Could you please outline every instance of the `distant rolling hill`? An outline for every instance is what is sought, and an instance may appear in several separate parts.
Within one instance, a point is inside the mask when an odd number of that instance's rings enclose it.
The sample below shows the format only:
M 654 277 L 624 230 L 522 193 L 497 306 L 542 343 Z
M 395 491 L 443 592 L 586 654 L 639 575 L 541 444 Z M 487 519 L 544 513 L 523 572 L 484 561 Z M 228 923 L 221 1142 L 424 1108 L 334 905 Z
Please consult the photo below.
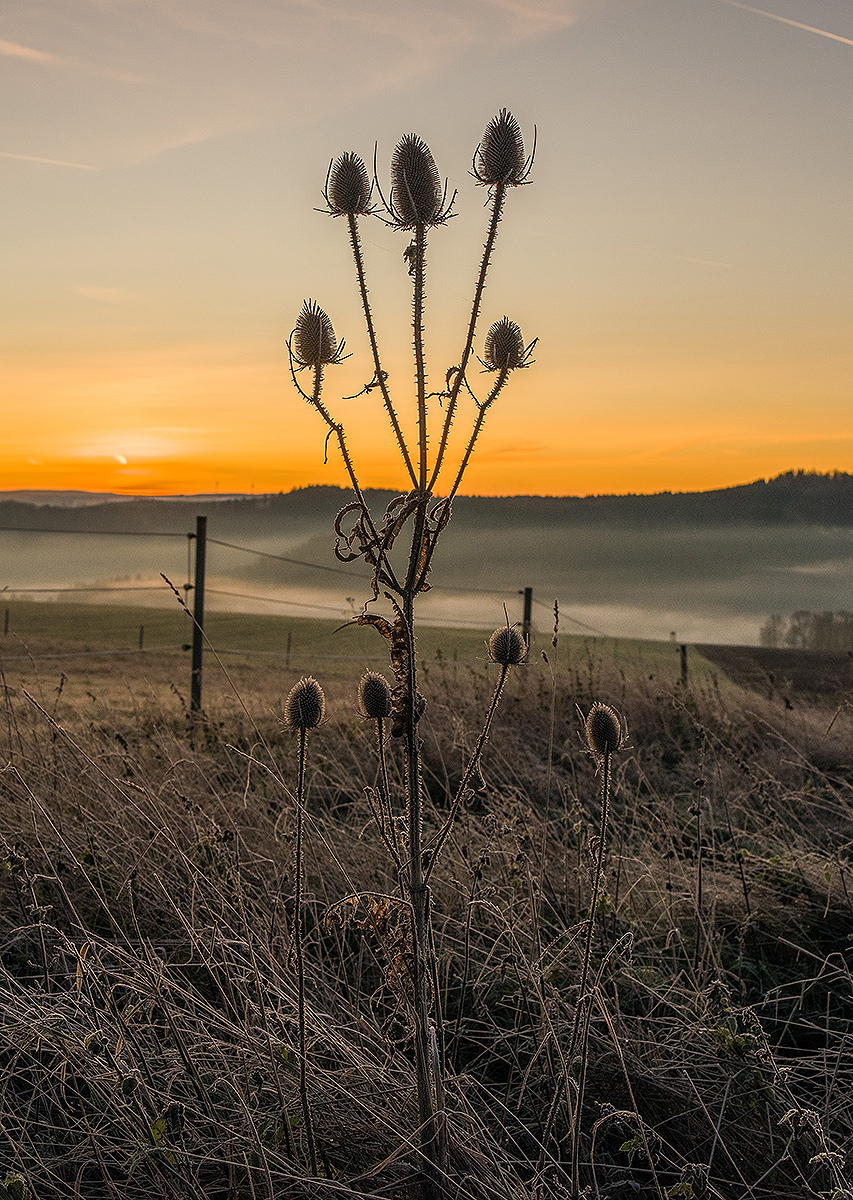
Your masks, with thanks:
M 424 599 L 424 613 L 436 620 L 501 620 L 503 603 L 514 613 L 520 587 L 533 586 L 540 626 L 547 628 L 554 599 L 559 599 L 567 626 L 623 635 L 667 637 L 672 630 L 688 641 L 756 641 L 759 625 L 769 612 L 853 608 L 853 475 L 839 472 L 825 475 L 797 471 L 742 486 L 705 492 L 583 497 L 458 497 L 435 562 L 432 593 Z M 363 563 L 341 564 L 334 558 L 332 522 L 352 493 L 336 487 L 317 486 L 274 495 L 221 497 L 101 498 L 81 503 L 80 494 L 38 494 L 38 504 L 0 493 L 0 584 L 12 588 L 31 584 L 123 579 L 157 581 L 160 571 L 180 579 L 186 572 L 186 543 L 174 537 L 192 532 L 197 514 L 206 515 L 211 540 L 209 570 L 221 589 L 305 602 L 312 595 L 326 603 L 362 602 L 368 593 Z M 229 542 L 327 569 L 232 551 L 214 542 Z M 379 518 L 394 493 L 368 490 L 366 498 Z M 62 533 L 98 533 L 99 537 L 64 537 Z M 170 538 L 122 536 L 160 533 Z
M 466 526 L 505 527 L 534 525 L 548 527 L 604 525 L 642 527 L 682 525 L 809 524 L 824 527 L 853 527 L 853 474 L 791 471 L 774 478 L 728 488 L 699 492 L 554 497 L 537 495 L 499 497 L 459 496 L 454 503 L 454 522 Z M 0 491 L 0 526 L 18 528 L 120 528 L 181 530 L 199 514 L 215 517 L 219 529 L 250 535 L 287 532 L 292 527 L 322 531 L 353 495 L 348 489 L 319 485 L 276 494 L 219 496 L 129 497 L 106 493 Z M 369 489 L 364 492 L 374 512 L 380 514 L 396 493 Z

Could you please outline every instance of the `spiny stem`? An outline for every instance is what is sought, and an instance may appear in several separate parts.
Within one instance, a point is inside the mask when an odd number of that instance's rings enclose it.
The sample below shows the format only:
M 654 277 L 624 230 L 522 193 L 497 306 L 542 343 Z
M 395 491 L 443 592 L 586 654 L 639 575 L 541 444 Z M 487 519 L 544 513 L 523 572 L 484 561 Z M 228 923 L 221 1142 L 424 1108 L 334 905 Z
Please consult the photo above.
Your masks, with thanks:
M 438 836 L 424 875 L 425 882 L 428 882 L 439 856 L 450 833 L 474 772 L 478 767 L 481 753 L 490 732 L 492 721 L 500 699 L 510 664 L 503 663 L 501 667 L 501 671 L 482 730 L 459 785 L 448 816 Z
M 459 467 L 455 481 L 447 499 L 452 500 L 457 493 L 470 458 L 486 417 L 488 410 L 504 386 L 509 376 L 509 369 L 505 367 L 500 370 L 497 380 L 488 397 L 478 407 L 479 411 L 465 452 Z
M 406 880 L 412 914 L 414 973 L 413 985 L 415 1050 L 421 1150 L 428 1165 L 442 1167 L 438 1123 L 441 1118 L 436 1108 L 436 1098 L 442 1094 L 441 1063 L 433 1064 L 430 1041 L 430 1004 L 427 983 L 429 977 L 431 952 L 429 891 L 424 878 L 421 849 L 422 815 L 420 748 L 417 730 L 417 676 L 413 624 L 413 594 L 404 594 L 403 611 L 408 647 L 408 710 L 406 714 L 405 740 L 408 832 L 408 876 Z
M 369 300 L 356 215 L 349 212 L 348 217 L 349 231 L 363 308 L 374 364 L 376 382 L 380 389 L 387 412 L 407 470 L 414 486 L 417 486 L 417 478 L 405 440 L 387 387 L 385 374 L 381 367 L 377 340 Z
M 418 412 L 418 446 L 419 450 L 418 485 L 421 491 L 426 491 L 427 481 L 427 420 L 426 397 L 426 375 L 423 336 L 423 320 L 425 279 L 426 226 L 422 223 L 417 223 L 415 230 L 413 317 L 413 339 L 416 369 L 417 404 Z
M 381 796 L 385 809 L 387 823 L 390 830 L 390 840 L 398 870 L 402 862 L 402 853 L 398 828 L 392 811 L 385 750 L 384 723 L 382 718 L 377 719 L 377 733 L 378 753 L 380 768 L 380 778 Z
M 377 729 L 377 752 L 380 768 L 379 805 L 374 805 L 371 789 L 367 790 L 368 799 L 383 842 L 399 875 L 403 866 L 403 859 L 398 831 L 391 806 L 387 772 L 387 764 L 385 752 L 383 718 L 379 717 L 376 721 Z
M 703 866 L 702 823 L 702 798 L 700 789 L 697 795 L 696 807 L 697 825 L 697 874 L 696 897 L 696 937 L 694 951 L 694 970 L 698 970 L 700 957 L 700 947 L 703 929 L 702 915 L 703 901 Z
M 487 273 L 500 219 L 506 191 L 506 184 L 500 183 L 495 186 L 493 197 L 491 217 L 472 306 L 466 340 L 458 369 L 449 398 L 438 451 L 429 485 L 430 492 L 434 489 L 445 455 L 451 426 L 473 344 Z
M 469 895 L 466 915 L 462 977 L 459 992 L 459 1003 L 453 1037 L 453 1043 L 450 1058 L 458 1071 L 459 1045 L 461 1026 L 465 1005 L 470 969 L 471 951 L 471 929 L 473 917 L 474 904 L 478 881 L 475 874 Z
M 323 376 L 323 364 L 317 364 L 314 369 L 314 386 L 310 396 L 303 392 L 309 402 L 314 406 L 338 441 L 340 451 L 352 487 L 375 542 L 376 550 L 390 586 L 399 591 L 399 585 L 392 567 L 381 545 L 380 538 L 368 506 L 359 484 L 352 459 L 347 445 L 343 425 L 335 421 L 321 399 Z
M 484 423 L 487 411 L 496 398 L 508 379 L 510 371 L 506 368 L 502 368 L 489 396 L 482 403 L 478 405 L 479 411 L 453 485 L 447 499 L 449 505 L 456 495 L 461 484 L 462 479 Z M 435 538 L 420 567 L 416 589 L 417 591 L 428 575 L 431 567 L 431 563 L 437 540 Z
M 294 935 L 297 977 L 299 1041 L 299 1078 L 300 1098 L 312 1172 L 314 1176 L 318 1176 L 318 1163 L 313 1124 L 307 1086 L 306 1022 L 302 908 L 303 878 L 304 785 L 307 730 L 302 726 L 299 731 L 299 751 L 297 793 L 296 797 L 297 813 L 295 863 L 295 898 Z
M 420 590 L 421 584 L 425 576 L 424 564 L 431 558 L 431 553 L 423 556 L 426 549 L 425 538 L 425 529 L 427 521 L 427 510 L 431 495 L 427 492 L 422 492 L 419 497 L 414 516 L 412 536 L 405 587 L 405 594 L 413 596 Z
M 588 978 L 595 921 L 603 867 L 605 839 L 608 812 L 611 765 L 611 752 L 607 749 L 601 759 L 602 782 L 600 827 L 593 889 L 591 898 L 578 1003 L 576 1008 L 574 1026 L 567 1059 L 571 1061 L 579 1028 L 579 1015 L 584 1008 L 583 1031 L 581 1039 L 581 1066 L 573 1126 L 571 1181 L 573 1198 L 578 1194 L 579 1155 L 580 1149 L 580 1123 L 584 1096 L 588 1054 L 589 1033 L 593 999 L 585 995 Z
M 580 986 L 572 1024 L 572 1030 L 565 1060 L 570 1065 L 582 1026 L 581 1015 L 586 1007 L 591 1014 L 592 998 L 587 1002 L 585 995 L 589 970 L 594 923 L 603 864 L 604 844 L 608 816 L 611 762 L 612 754 L 607 750 L 601 759 L 602 781 L 602 798 L 597 859 L 587 928 Z M 583 1045 L 580 1084 L 571 1116 L 572 1148 L 571 1200 L 577 1200 L 578 1193 L 577 1186 L 580 1117 L 583 1099 L 589 1031 L 589 1014 L 583 1022 Z M 548 1145 L 553 1131 L 564 1086 L 567 1101 L 572 1108 L 568 1078 L 562 1084 L 557 1086 L 548 1114 L 542 1135 L 539 1162 L 540 1175 L 544 1168 Z

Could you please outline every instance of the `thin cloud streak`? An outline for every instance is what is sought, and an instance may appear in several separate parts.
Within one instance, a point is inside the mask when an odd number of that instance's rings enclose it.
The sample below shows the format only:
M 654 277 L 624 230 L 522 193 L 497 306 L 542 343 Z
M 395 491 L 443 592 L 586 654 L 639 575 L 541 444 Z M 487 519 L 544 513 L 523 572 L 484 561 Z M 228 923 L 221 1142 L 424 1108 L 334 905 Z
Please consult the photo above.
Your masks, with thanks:
M 150 79 L 75 59 L 54 54 L 0 39 L 0 55 L 53 67 L 66 68 L 129 84 L 151 83 Z
M 28 155 L 0 151 L 0 158 L 31 162 L 48 165 L 62 166 L 77 169 L 91 171 L 98 169 L 92 165 Z
M 219 9 L 219 20 L 213 21 L 203 0 L 131 0 L 134 8 L 155 13 L 161 19 L 186 32 L 229 41 L 242 41 L 268 48 L 303 46 L 312 39 L 316 45 L 332 26 L 348 27 L 406 45 L 413 50 L 431 46 L 470 45 L 493 25 L 481 8 L 502 11 L 517 20 L 512 32 L 513 40 L 528 40 L 574 23 L 590 7 L 590 0 L 542 0 L 536 5 L 519 0 L 464 0 L 453 5 L 434 1 L 426 5 L 410 0 L 400 0 L 391 22 L 384 0 L 370 0 L 355 6 L 336 0 L 287 0 L 281 5 L 262 0 L 257 10 L 255 26 L 247 22 L 244 7 L 232 0 L 226 0 Z M 318 26 L 308 27 L 299 15 L 310 13 L 318 22 Z
M 724 428 L 713 433 L 684 439 L 624 453 L 612 452 L 605 456 L 578 456 L 576 461 L 587 463 L 630 462 L 634 463 L 661 459 L 700 447 L 705 448 L 735 446 L 742 452 L 748 447 L 790 447 L 795 451 L 799 446 L 824 443 L 853 445 L 853 432 L 847 431 L 840 432 L 792 433 L 755 432 Z
M 212 39 L 241 41 L 269 52 L 294 49 L 294 28 L 299 30 L 300 59 L 325 47 L 329 63 L 339 60 L 343 74 L 349 69 L 353 79 L 342 94 L 333 86 L 319 88 L 320 103 L 312 108 L 259 93 L 255 102 L 227 112 L 205 112 L 196 124 L 144 150 L 144 158 L 265 126 L 299 127 L 376 96 L 415 86 L 415 80 L 425 81 L 475 49 L 481 53 L 505 51 L 508 47 L 542 39 L 575 23 L 589 10 L 592 0 L 540 0 L 536 5 L 519 0 L 430 0 L 425 7 L 419 0 L 401 0 L 389 22 L 386 0 L 367 0 L 354 6 L 338 0 L 283 0 L 280 7 L 271 7 L 269 0 L 259 0 L 255 17 L 265 14 L 271 19 L 250 23 L 235 0 L 223 0 L 217 24 L 207 23 L 200 0 L 128 0 L 178 29 L 197 35 L 199 48 Z M 353 57 L 366 38 L 373 47 L 384 46 L 382 54 L 375 49 L 360 71 L 352 71 Z
M 673 254 L 670 256 L 673 260 L 696 264 L 729 269 L 733 269 L 733 264 L 718 260 L 708 260 L 700 258 Z
M 0 39 L 0 54 L 9 57 L 14 57 L 50 65 L 70 65 L 69 60 L 53 54 Z
M 491 7 L 511 14 L 526 25 L 528 32 L 525 39 L 539 37 L 546 33 L 568 27 L 580 19 L 587 6 L 581 3 L 557 8 L 553 6 L 534 7 L 514 0 L 489 0 Z
M 768 11 L 758 9 L 740 2 L 740 0 L 720 0 L 722 2 L 757 15 L 761 15 L 796 28 L 823 36 L 847 45 L 853 46 L 853 40 L 825 30 L 807 25 Z
M 137 298 L 133 292 L 125 289 L 84 285 L 79 285 L 71 288 L 72 293 L 84 298 L 109 303 L 120 303 L 125 304 L 134 302 Z
M 74 14 L 69 21 L 32 23 L 21 43 L 0 40 L 0 53 L 16 59 L 19 73 L 38 70 L 67 86 L 79 82 L 72 77 L 100 76 L 153 86 L 143 105 L 131 90 L 82 130 L 87 150 L 79 149 L 80 129 L 75 132 L 75 152 L 104 164 L 143 161 L 177 149 L 260 130 L 297 128 L 351 111 L 354 106 L 400 90 L 410 93 L 474 54 L 479 61 L 559 35 L 575 23 L 626 0 L 396 0 L 391 19 L 388 0 L 255 0 L 248 9 L 237 0 L 152 0 L 45 0 L 43 12 L 65 7 Z M 126 67 L 132 75 L 91 63 L 103 56 L 107 64 Z

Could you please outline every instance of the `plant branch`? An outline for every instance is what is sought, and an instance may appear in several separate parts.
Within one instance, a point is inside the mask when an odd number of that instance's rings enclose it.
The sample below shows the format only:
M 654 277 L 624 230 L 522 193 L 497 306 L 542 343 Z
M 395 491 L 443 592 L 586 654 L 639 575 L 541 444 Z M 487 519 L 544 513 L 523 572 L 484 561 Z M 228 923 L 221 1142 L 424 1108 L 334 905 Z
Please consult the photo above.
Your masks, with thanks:
M 427 491 L 427 420 L 426 397 L 426 375 L 423 336 L 423 320 L 425 279 L 426 226 L 422 223 L 418 223 L 415 228 L 415 246 L 413 262 L 414 283 L 413 294 L 413 340 L 415 357 L 418 419 L 418 445 L 419 453 L 418 476 L 418 485 L 421 491 Z
M 433 870 L 450 833 L 474 772 L 478 768 L 481 752 L 488 738 L 493 718 L 498 705 L 510 664 L 502 664 L 501 671 L 482 730 L 458 788 L 446 821 L 436 837 L 435 845 L 424 873 L 424 881 L 428 883 Z
M 572 1035 L 566 1060 L 571 1063 L 580 1025 L 579 1016 L 583 1008 L 583 1032 L 581 1038 L 581 1064 L 577 1098 L 574 1110 L 571 1177 L 573 1198 L 578 1194 L 579 1180 L 580 1125 L 585 1089 L 590 1024 L 595 991 L 587 998 L 586 991 L 597 908 L 603 868 L 606 829 L 608 816 L 612 753 L 607 749 L 602 756 L 600 767 L 602 774 L 601 807 L 599 834 L 594 879 L 586 935 L 580 987 Z
M 456 375 L 451 389 L 439 446 L 429 485 L 430 492 L 434 489 L 445 455 L 451 426 L 473 344 L 488 269 L 496 238 L 498 226 L 506 193 L 506 183 L 498 183 L 495 187 L 492 200 L 492 210 L 472 306 L 466 340 Z
M 380 769 L 380 781 L 378 802 L 375 802 L 373 789 L 366 789 L 368 800 L 379 830 L 380 836 L 399 875 L 403 868 L 403 861 L 399 835 L 391 806 L 387 770 L 387 763 L 385 753 L 383 719 L 379 716 L 376 720 L 377 730 L 377 751 Z
M 316 1177 L 318 1173 L 318 1163 L 312 1115 L 308 1096 L 307 1071 L 305 993 L 302 905 L 303 899 L 303 841 L 304 819 L 304 782 L 307 732 L 305 726 L 299 729 L 299 754 L 296 804 L 297 810 L 295 861 L 294 936 L 297 978 L 299 1039 L 299 1090 L 312 1174 Z
M 314 386 L 310 396 L 296 383 L 297 388 L 303 396 L 320 414 L 330 431 L 336 438 L 349 479 L 359 505 L 367 521 L 370 532 L 374 540 L 379 561 L 386 574 L 385 582 L 399 592 L 399 585 L 392 567 L 382 546 L 380 537 L 361 489 L 347 444 L 343 424 L 335 421 L 321 398 L 323 379 L 323 364 L 317 364 L 314 368 Z
M 465 471 L 485 420 L 487 412 L 507 382 L 509 375 L 509 369 L 505 367 L 500 370 L 498 377 L 490 393 L 482 403 L 478 403 L 478 415 L 457 473 L 455 480 L 447 500 L 452 501 L 459 489 Z
M 442 1077 L 443 1064 L 433 1058 L 430 1033 L 431 1009 L 428 982 L 432 974 L 430 967 L 431 950 L 429 889 L 425 882 L 421 846 L 423 816 L 422 811 L 420 744 L 417 729 L 417 676 L 413 624 L 413 593 L 409 590 L 403 597 L 403 613 L 406 629 L 408 703 L 405 724 L 405 746 L 408 831 L 408 874 L 405 880 L 412 911 L 412 938 L 414 963 L 413 994 L 415 1056 L 422 1152 L 427 1163 L 428 1174 L 443 1167 L 439 1123 L 443 1118 L 437 1109 L 437 1098 L 443 1094 Z
M 374 363 L 376 384 L 380 389 L 386 409 L 406 467 L 413 485 L 417 486 L 418 481 L 404 437 L 387 386 L 386 375 L 381 366 L 377 342 L 366 282 L 361 246 L 355 213 L 348 213 L 349 231 L 367 330 Z
M 456 478 L 446 501 L 449 505 L 455 497 L 461 484 L 462 479 L 484 423 L 487 411 L 503 388 L 509 376 L 509 368 L 502 368 L 491 392 L 482 403 L 478 402 L 478 415 L 457 473 Z M 418 590 L 430 571 L 432 559 L 438 539 L 435 538 L 425 557 L 418 577 L 416 590 Z

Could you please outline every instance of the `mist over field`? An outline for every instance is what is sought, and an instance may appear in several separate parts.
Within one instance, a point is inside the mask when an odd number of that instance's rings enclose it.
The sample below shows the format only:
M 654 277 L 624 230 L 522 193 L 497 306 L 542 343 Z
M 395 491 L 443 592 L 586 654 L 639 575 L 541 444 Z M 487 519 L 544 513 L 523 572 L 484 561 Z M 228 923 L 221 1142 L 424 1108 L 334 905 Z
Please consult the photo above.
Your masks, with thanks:
M 574 498 L 459 498 L 437 556 L 430 591 L 421 601 L 424 621 L 492 627 L 502 620 L 504 603 L 512 620 L 521 616 L 520 589 L 534 588 L 534 625 L 550 631 L 554 598 L 559 600 L 564 630 L 612 635 L 704 642 L 756 643 L 761 623 L 769 613 L 849 608 L 853 591 L 853 477 L 791 474 L 772 481 L 717 492 L 676 495 Z M 343 564 L 334 558 L 333 520 L 349 494 L 337 488 L 310 488 L 279 496 L 234 499 L 178 498 L 61 506 L 0 500 L 0 583 L 14 597 L 51 600 L 61 588 L 129 589 L 64 595 L 66 599 L 175 605 L 161 572 L 180 588 L 192 578 L 193 531 L 197 512 L 208 515 L 207 590 L 210 609 L 350 617 L 370 594 L 367 573 L 357 564 Z M 379 521 L 392 493 L 370 493 L 374 514 Z M 246 550 L 295 560 L 261 557 Z

